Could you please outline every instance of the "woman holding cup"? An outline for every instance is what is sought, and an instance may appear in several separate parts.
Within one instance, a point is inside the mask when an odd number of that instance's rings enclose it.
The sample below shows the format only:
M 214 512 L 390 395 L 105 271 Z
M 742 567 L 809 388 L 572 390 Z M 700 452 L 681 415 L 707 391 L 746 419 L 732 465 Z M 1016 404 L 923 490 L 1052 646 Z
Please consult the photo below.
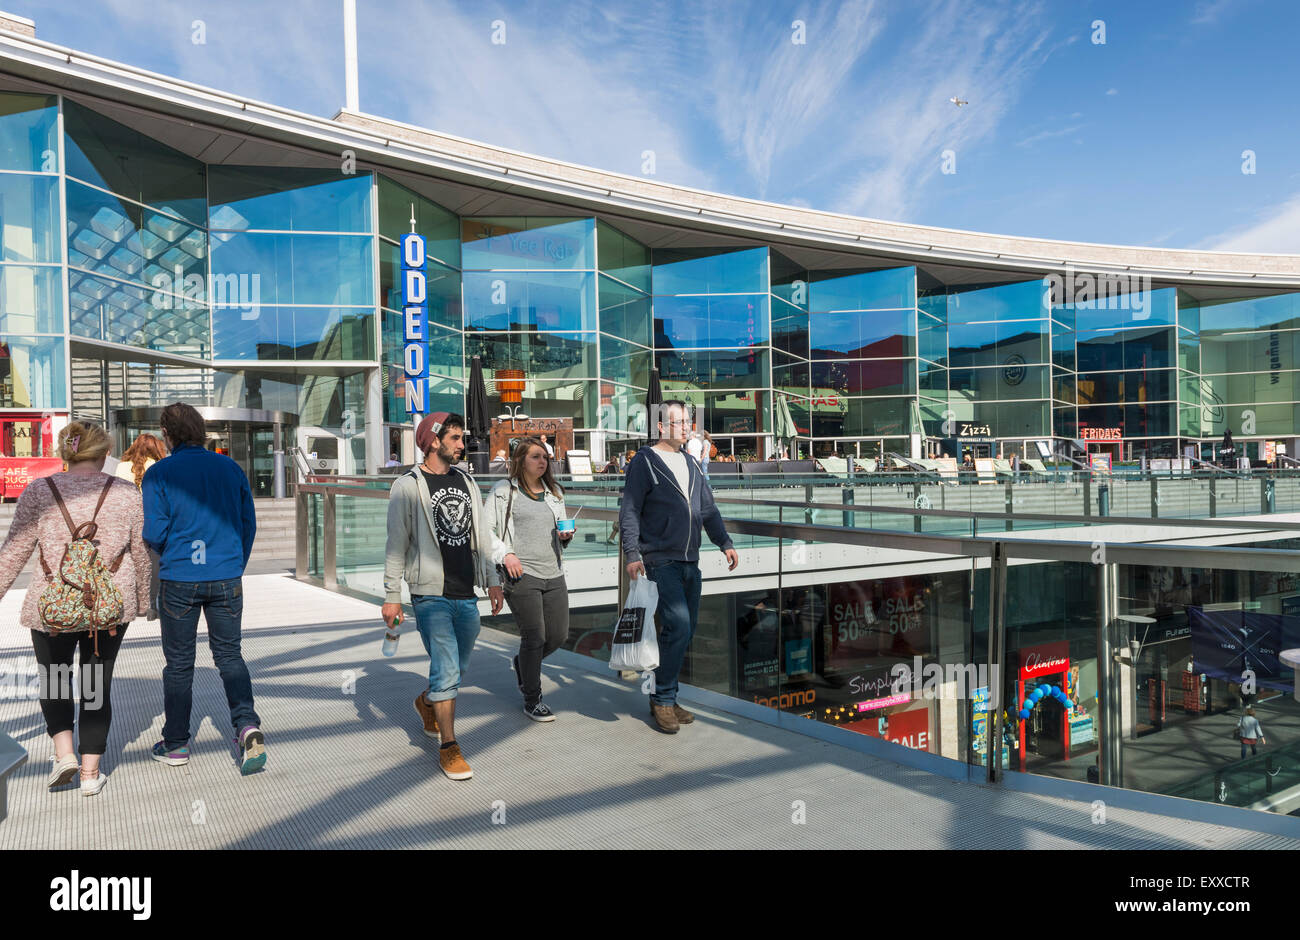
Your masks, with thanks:
M 516 681 L 524 700 L 524 712 L 535 721 L 554 721 L 555 715 L 541 699 L 541 663 L 544 658 L 564 644 L 569 628 L 568 592 L 562 565 L 562 552 L 571 542 L 576 530 L 575 520 L 567 518 L 562 487 L 555 481 L 545 445 L 536 436 L 519 441 L 510 461 L 507 478 L 493 486 L 490 503 L 493 530 L 500 541 L 494 561 L 498 566 L 506 601 L 518 624 L 521 639 L 519 653 L 513 659 Z

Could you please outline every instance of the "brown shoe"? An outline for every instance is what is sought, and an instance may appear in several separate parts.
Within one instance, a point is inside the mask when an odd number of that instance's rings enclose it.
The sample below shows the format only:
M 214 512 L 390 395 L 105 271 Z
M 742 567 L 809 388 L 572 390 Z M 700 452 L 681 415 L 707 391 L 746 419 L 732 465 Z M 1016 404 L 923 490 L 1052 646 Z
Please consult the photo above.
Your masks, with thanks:
M 651 708 L 652 715 L 660 730 L 669 734 L 676 734 L 679 729 L 679 721 L 672 707 L 656 705 L 652 703 Z
M 440 737 L 440 732 L 435 718 L 433 705 L 426 700 L 425 692 L 421 692 L 417 697 L 414 703 L 415 710 L 423 722 L 423 730 L 426 735 L 432 737 Z
M 472 778 L 473 772 L 469 765 L 462 755 L 458 744 L 453 743 L 448 747 L 441 748 L 439 752 L 440 766 L 445 775 L 451 780 L 463 780 Z
M 695 716 L 690 712 L 675 703 L 673 709 L 674 714 L 679 724 L 687 724 L 691 723 L 695 720 Z

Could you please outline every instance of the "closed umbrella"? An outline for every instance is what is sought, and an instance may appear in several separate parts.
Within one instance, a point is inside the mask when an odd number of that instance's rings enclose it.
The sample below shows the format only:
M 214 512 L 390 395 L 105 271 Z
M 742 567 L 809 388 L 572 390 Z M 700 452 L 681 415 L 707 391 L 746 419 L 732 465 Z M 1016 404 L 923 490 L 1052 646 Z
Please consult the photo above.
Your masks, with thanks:
M 487 392 L 480 357 L 474 355 L 472 359 L 469 384 L 466 395 L 466 430 L 470 438 L 467 447 L 467 456 L 474 473 L 487 473 L 489 462 L 487 443 L 490 429 Z
M 793 454 L 793 440 L 798 432 L 788 406 L 788 401 L 785 395 L 776 395 L 776 406 L 774 410 L 774 435 L 778 440 L 791 442 L 791 451 Z
M 663 402 L 663 398 L 658 369 L 651 369 L 646 396 L 646 404 L 648 420 L 647 427 L 647 435 L 652 441 L 658 437 L 657 424 L 659 409 Z

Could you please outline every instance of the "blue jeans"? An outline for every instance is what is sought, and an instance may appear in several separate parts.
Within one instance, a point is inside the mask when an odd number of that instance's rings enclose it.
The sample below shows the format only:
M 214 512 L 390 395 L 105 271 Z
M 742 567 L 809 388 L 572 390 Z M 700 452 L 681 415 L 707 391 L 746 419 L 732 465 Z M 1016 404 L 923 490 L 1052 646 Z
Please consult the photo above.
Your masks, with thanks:
M 649 696 L 653 705 L 675 706 L 679 686 L 678 677 L 687 651 L 697 626 L 702 579 L 698 564 L 693 562 L 671 561 L 645 565 L 647 575 L 657 586 L 659 595 L 656 617 L 660 658 L 660 665 L 655 672 L 655 691 Z
M 165 719 L 162 738 L 169 751 L 185 746 L 190 738 L 193 678 L 198 618 L 202 609 L 207 625 L 210 651 L 224 686 L 234 732 L 250 725 L 261 726 L 255 710 L 250 675 L 241 653 L 242 580 L 238 578 L 223 581 L 193 582 L 160 580 L 159 613 L 163 650 L 166 662 L 163 672 Z
M 455 600 L 435 595 L 411 595 L 419 632 L 425 648 L 430 656 L 428 698 L 431 702 L 454 700 L 457 696 L 462 676 L 467 669 L 471 653 L 480 630 L 480 620 L 476 599 Z

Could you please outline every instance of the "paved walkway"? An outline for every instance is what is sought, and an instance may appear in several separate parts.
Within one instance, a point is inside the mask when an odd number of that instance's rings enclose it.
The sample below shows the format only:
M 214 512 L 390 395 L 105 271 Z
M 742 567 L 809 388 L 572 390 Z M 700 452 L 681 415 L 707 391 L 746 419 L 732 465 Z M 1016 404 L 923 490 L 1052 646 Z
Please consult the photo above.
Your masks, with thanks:
M 523 716 L 509 663 L 516 642 L 505 634 L 484 630 L 460 702 L 457 733 L 477 776 L 468 782 L 450 782 L 437 769 L 436 743 L 424 736 L 412 706 L 427 664 L 418 636 L 404 635 L 398 657 L 382 659 L 376 606 L 305 585 L 279 574 L 246 577 L 246 650 L 271 755 L 266 772 L 242 779 L 234 766 L 223 692 L 205 645 L 196 666 L 195 722 L 199 725 L 190 765 L 177 769 L 152 762 L 147 748 L 161 736 L 161 659 L 157 623 L 131 625 L 115 676 L 113 728 L 105 761 L 111 780 L 102 795 L 84 800 L 74 788 L 50 795 L 43 786 L 52 750 L 35 700 L 0 700 L 0 727 L 29 749 L 30 759 L 9 781 L 10 817 L 0 825 L 0 850 L 15 848 L 875 848 L 1300 848 L 1297 840 L 1111 808 L 1106 825 L 1092 825 L 1090 805 L 955 782 L 722 711 L 699 707 L 697 723 L 670 737 L 653 730 L 639 685 L 621 681 L 574 654 L 559 652 L 544 667 L 544 692 L 560 720 L 538 725 Z M 0 669 L 31 662 L 26 637 L 15 624 L 22 591 L 13 591 L 0 602 Z M 795 800 L 805 805 L 806 823 L 792 822 Z

